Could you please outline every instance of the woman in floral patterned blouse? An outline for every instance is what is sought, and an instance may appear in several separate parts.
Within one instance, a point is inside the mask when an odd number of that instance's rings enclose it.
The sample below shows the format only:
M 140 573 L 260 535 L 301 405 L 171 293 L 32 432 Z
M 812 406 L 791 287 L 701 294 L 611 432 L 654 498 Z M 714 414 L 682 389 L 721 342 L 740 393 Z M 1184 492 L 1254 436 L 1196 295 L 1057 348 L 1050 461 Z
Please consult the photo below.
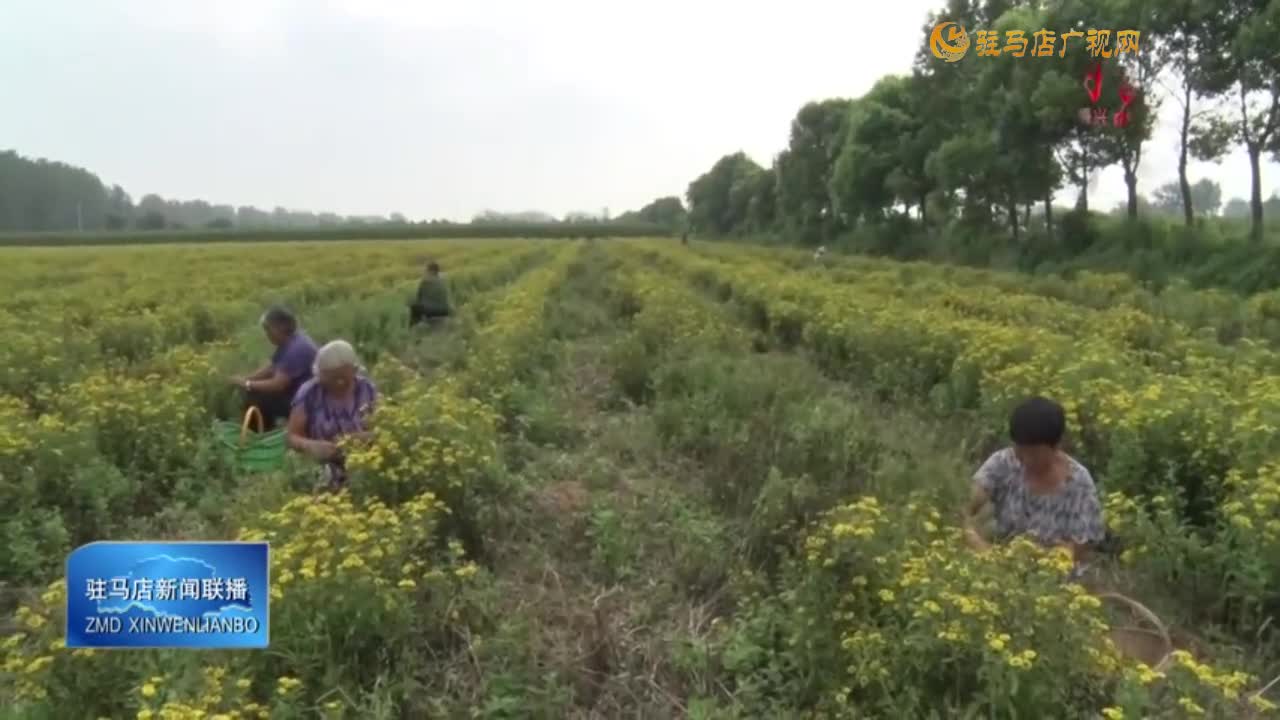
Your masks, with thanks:
M 338 445 L 342 438 L 366 439 L 369 434 L 369 422 L 378 394 L 375 386 L 360 370 L 355 350 L 345 341 L 335 340 L 317 350 L 313 378 L 302 385 L 294 396 L 288 424 L 288 445 L 294 449 L 322 462 L 328 484 L 334 490 L 346 484 L 345 458 Z
M 1105 528 L 1098 494 L 1089 470 L 1059 448 L 1066 429 L 1064 409 L 1057 403 L 1040 396 L 1025 401 L 1015 408 L 1010 419 L 1011 446 L 997 451 L 982 464 L 973 477 L 973 494 L 968 508 L 966 534 L 970 543 L 981 550 L 990 546 L 976 528 L 977 517 L 988 504 L 992 506 L 995 523 L 994 540 L 1001 541 L 1023 535 L 1047 547 L 1065 547 L 1071 550 L 1078 570 L 1083 567 L 1089 547 L 1105 539 Z

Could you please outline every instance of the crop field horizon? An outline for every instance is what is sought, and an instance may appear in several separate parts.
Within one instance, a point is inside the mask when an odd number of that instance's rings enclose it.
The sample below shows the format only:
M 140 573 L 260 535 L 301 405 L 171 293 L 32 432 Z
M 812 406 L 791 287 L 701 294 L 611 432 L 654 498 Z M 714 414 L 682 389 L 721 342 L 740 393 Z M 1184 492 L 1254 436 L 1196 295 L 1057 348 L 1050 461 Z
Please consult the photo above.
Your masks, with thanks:
M 0 248 L 0 363 L 0 486 L 7 551 L 0 562 L 0 718 L 376 718 L 1244 718 L 1280 715 L 1280 369 L 1280 291 L 1244 296 L 1174 284 L 1157 292 L 1122 274 L 1039 276 L 856 256 L 814 258 L 808 252 L 751 245 L 647 238 L 573 240 L 508 238 L 33 248 Z M 67 553 L 94 540 L 238 540 L 271 542 L 271 648 L 262 651 L 72 650 L 64 646 Z M 315 342 L 348 339 L 380 393 L 370 441 L 348 450 L 349 490 L 316 495 L 314 464 L 291 455 L 283 469 L 255 475 L 235 470 L 218 450 L 214 420 L 238 418 L 238 393 L 224 378 L 259 366 L 270 351 L 257 319 L 274 302 L 291 307 Z M 962 541 L 963 511 L 975 468 L 1006 440 L 1012 404 L 1035 394 L 1055 398 L 1068 410 L 1068 451 L 1094 475 L 1110 534 L 1085 580 L 1072 581 L 1070 558 L 1019 540 L 976 553 Z M 407 303 L 429 259 L 440 264 L 459 312 L 442 328 L 409 328 Z M 1157 624 L 1109 600 L 1120 595 L 1151 609 Z

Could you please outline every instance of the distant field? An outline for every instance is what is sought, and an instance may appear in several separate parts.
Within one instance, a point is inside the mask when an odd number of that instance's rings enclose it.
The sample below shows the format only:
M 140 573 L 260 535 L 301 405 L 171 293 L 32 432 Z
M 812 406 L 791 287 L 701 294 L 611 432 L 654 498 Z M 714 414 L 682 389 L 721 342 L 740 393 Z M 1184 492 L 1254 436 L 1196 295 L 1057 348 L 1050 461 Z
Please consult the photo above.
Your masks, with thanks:
M 285 229 L 204 230 L 200 229 L 66 233 L 0 233 L 0 247 L 184 244 L 235 242 L 406 239 L 545 238 L 640 237 L 664 234 L 664 229 L 654 225 L 627 223 L 538 223 L 505 225 L 504 224 L 424 224 L 352 226 Z
M 1244 297 L 1177 286 L 1155 294 L 1127 276 L 1083 273 L 1071 280 L 844 256 L 817 267 L 807 252 L 672 240 L 462 239 L 308 242 L 145 247 L 0 249 L 0 469 L 7 553 L 0 558 L 7 621 L 0 621 L 0 692 L 13 718 L 826 717 L 1225 717 L 1272 716 L 1279 691 L 1256 694 L 1280 668 L 1280 426 L 1280 293 Z M 273 587 L 270 652 L 69 652 L 61 645 L 66 588 L 59 579 L 68 550 L 91 539 L 270 539 Z M 1115 537 L 1089 581 L 1142 600 L 1168 624 L 1177 649 L 1158 673 L 1112 643 L 1115 628 L 1141 625 L 1066 580 L 1063 558 L 1019 543 L 979 556 L 962 547 L 957 522 L 973 468 L 1003 441 L 1009 404 L 1028 394 L 1051 394 L 1070 410 L 1072 453 L 1094 471 Z M 236 395 L 223 378 L 258 365 L 269 352 L 256 319 L 273 301 L 291 305 L 315 340 L 351 340 L 383 394 L 372 445 L 351 452 L 352 492 L 315 501 L 311 466 L 300 460 L 269 476 L 238 476 L 215 450 L 210 423 L 234 414 Z M 409 330 L 405 305 L 428 258 L 443 265 L 461 315 L 443 331 Z

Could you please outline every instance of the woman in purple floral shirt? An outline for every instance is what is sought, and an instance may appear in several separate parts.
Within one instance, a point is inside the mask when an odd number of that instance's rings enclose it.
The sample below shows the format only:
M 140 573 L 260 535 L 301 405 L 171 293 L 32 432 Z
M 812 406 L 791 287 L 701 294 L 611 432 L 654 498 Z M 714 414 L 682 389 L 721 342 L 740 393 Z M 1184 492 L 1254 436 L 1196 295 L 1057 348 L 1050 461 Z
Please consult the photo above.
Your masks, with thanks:
M 376 387 L 360 370 L 356 354 L 350 343 L 335 339 L 317 351 L 313 378 L 302 385 L 293 398 L 288 425 L 288 443 L 291 448 L 323 462 L 330 487 L 336 489 L 346 484 L 345 459 L 337 444 L 339 440 L 347 437 L 365 439 L 369 433 L 368 421 L 378 397 Z

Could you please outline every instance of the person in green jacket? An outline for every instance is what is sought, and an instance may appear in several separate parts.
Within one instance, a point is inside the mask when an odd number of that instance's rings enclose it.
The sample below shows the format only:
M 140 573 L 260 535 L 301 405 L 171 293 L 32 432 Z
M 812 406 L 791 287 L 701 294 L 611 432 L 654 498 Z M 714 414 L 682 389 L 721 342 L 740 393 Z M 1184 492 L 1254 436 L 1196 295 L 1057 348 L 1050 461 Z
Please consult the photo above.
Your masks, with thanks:
M 428 264 L 425 276 L 418 288 L 416 296 L 410 306 L 410 326 L 426 321 L 432 324 L 441 319 L 449 317 L 452 313 L 447 285 L 440 273 L 440 266 L 434 260 Z

